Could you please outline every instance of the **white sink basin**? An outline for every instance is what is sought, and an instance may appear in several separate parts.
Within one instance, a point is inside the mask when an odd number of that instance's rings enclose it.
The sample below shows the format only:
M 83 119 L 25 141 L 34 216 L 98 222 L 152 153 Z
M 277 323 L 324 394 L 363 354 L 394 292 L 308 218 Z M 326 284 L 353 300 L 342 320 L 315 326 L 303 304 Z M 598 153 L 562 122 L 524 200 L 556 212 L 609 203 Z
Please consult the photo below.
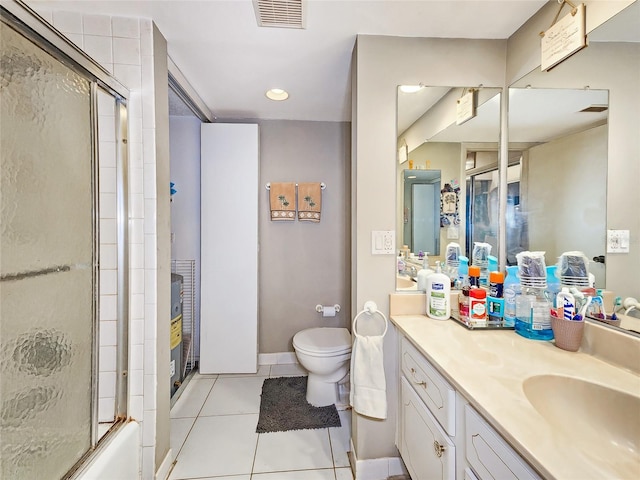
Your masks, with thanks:
M 397 275 L 396 280 L 396 288 L 399 289 L 404 289 L 406 290 L 411 289 L 416 290 L 417 288 L 417 284 L 411 278 L 407 276 Z
M 583 455 L 611 468 L 618 478 L 636 478 L 640 467 L 640 397 L 581 379 L 556 375 L 538 375 L 526 379 L 522 384 L 525 396 L 538 413 L 560 434 L 566 443 L 562 448 L 579 449 Z

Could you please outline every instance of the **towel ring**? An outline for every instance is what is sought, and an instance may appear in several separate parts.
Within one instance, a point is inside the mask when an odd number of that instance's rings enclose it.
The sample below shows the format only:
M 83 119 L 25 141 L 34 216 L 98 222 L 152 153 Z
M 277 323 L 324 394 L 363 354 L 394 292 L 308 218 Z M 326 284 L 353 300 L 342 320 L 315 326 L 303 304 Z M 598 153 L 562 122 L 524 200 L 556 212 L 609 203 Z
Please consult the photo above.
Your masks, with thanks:
M 377 309 L 377 305 L 372 301 L 367 301 L 364 305 L 364 309 L 357 314 L 354 318 L 352 326 L 352 332 L 356 335 L 358 335 L 356 326 L 358 318 L 364 313 L 368 313 L 370 315 L 377 313 L 382 317 L 385 323 L 385 327 L 383 332 L 381 335 L 383 338 L 386 334 L 388 329 L 388 321 L 386 316 L 382 312 Z

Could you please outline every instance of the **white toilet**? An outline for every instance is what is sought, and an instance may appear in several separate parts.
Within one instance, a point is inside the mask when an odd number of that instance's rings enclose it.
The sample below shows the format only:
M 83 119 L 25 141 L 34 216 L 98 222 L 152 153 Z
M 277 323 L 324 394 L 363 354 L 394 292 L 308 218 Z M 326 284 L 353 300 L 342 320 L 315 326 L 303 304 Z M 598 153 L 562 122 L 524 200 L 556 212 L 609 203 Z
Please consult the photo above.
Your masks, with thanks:
M 338 382 L 344 378 L 349 371 L 352 344 L 350 332 L 345 328 L 318 327 L 302 330 L 293 337 L 293 345 L 300 364 L 308 370 L 307 390 L 306 399 L 313 406 L 319 407 L 338 403 Z

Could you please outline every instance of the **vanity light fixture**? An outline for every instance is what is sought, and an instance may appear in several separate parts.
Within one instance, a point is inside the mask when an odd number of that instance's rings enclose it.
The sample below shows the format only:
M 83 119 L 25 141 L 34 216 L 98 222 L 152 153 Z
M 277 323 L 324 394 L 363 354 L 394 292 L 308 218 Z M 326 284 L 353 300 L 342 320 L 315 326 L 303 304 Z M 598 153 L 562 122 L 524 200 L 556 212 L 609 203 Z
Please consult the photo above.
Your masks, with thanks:
M 399 87 L 401 92 L 406 93 L 416 93 L 421 90 L 424 86 L 421 84 L 417 85 L 402 85 Z
M 285 90 L 278 88 L 273 88 L 269 90 L 264 94 L 270 99 L 276 101 L 283 101 L 287 99 L 288 99 L 289 95 Z
M 418 177 L 415 175 L 411 175 L 406 177 L 408 178 L 406 179 L 415 179 Z

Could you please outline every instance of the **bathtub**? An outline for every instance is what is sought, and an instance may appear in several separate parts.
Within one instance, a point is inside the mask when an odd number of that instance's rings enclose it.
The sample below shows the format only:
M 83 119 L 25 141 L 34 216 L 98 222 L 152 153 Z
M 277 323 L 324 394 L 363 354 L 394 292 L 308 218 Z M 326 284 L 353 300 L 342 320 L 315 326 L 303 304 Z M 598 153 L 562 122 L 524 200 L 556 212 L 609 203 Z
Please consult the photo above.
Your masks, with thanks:
M 136 480 L 140 478 L 140 454 L 141 450 L 140 431 L 140 426 L 136 421 L 131 421 L 119 429 L 101 450 L 97 454 L 78 474 L 75 478 L 81 480 L 100 480 L 109 479 Z

